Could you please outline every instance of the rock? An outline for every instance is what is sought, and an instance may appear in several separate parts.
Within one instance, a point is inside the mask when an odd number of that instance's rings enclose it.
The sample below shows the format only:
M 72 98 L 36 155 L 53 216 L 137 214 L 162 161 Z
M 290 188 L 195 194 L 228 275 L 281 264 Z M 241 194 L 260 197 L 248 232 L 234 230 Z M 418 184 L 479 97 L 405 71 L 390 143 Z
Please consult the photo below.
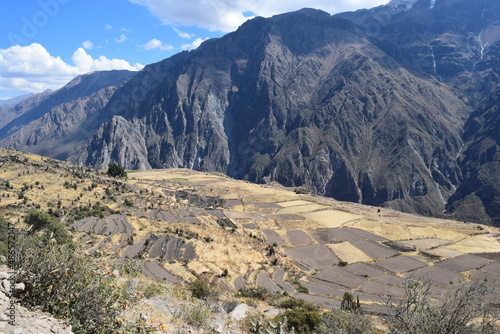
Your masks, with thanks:
M 23 283 L 19 283 L 15 284 L 14 292 L 16 296 L 18 296 L 22 293 L 24 292 L 25 288 L 25 284 Z
M 5 313 L 2 312 L 4 311 L 3 309 L 1 314 L 0 312 L 0 321 L 5 322 L 6 322 L 10 319 L 9 318 Z
M 279 309 L 275 308 L 272 308 L 265 310 L 264 313 L 269 316 L 274 317 L 282 313 Z
M 213 327 L 213 330 L 218 333 L 223 333 L 224 331 L 224 324 L 221 322 L 216 322 Z
M 229 314 L 230 317 L 235 320 L 242 320 L 246 318 L 247 316 L 248 311 L 252 309 L 251 307 L 246 304 L 242 303 L 241 303 L 231 312 Z

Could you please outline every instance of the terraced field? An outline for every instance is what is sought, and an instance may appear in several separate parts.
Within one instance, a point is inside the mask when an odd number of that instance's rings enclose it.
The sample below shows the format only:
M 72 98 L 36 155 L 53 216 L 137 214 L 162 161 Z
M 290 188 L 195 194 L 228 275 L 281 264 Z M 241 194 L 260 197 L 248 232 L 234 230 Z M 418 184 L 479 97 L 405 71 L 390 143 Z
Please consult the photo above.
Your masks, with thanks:
M 492 228 L 480 229 L 475 225 L 446 220 L 430 219 L 387 210 L 345 203 L 310 195 L 299 195 L 288 189 L 274 186 L 258 185 L 232 180 L 224 176 L 183 170 L 134 172 L 132 182 L 165 193 L 172 190 L 168 179 L 181 178 L 185 180 L 176 183 L 176 187 L 190 189 L 201 196 L 210 196 L 225 199 L 222 211 L 207 210 L 193 214 L 205 215 L 204 222 L 225 218 L 234 224 L 234 236 L 250 235 L 262 245 L 262 241 L 277 251 L 275 255 L 251 255 L 258 260 L 252 264 L 240 263 L 248 271 L 232 269 L 240 265 L 235 260 L 233 268 L 229 267 L 234 249 L 240 249 L 239 245 L 224 244 L 227 253 L 209 265 L 198 256 L 189 259 L 191 269 L 202 268 L 207 270 L 195 274 L 207 274 L 209 267 L 213 276 L 224 267 L 216 262 L 228 264 L 229 276 L 217 280 L 224 283 L 224 287 L 236 291 L 241 288 L 258 285 L 274 292 L 286 292 L 306 300 L 314 301 L 323 306 L 338 305 L 345 292 L 350 292 L 359 297 L 366 310 L 377 313 L 382 311 L 389 296 L 401 299 L 404 295 L 404 284 L 406 279 L 431 280 L 437 296 L 449 287 L 467 283 L 470 279 L 487 277 L 491 282 L 500 281 L 499 262 L 489 255 L 500 253 L 499 232 Z M 309 293 L 299 293 L 291 282 L 299 280 Z M 497 288 L 491 297 L 500 299 L 500 292 Z M 176 218 L 181 216 L 175 209 L 168 212 Z M 276 258 L 276 266 L 263 262 Z M 195 244 L 193 253 L 199 254 Z M 174 220 L 165 218 L 165 224 Z
M 201 278 L 219 285 L 222 290 L 232 293 L 244 287 L 260 286 L 274 292 L 287 294 L 328 307 L 339 306 L 345 291 L 358 296 L 366 312 L 382 313 L 388 297 L 403 298 L 405 279 L 432 281 L 434 297 L 439 298 L 451 287 L 467 284 L 472 280 L 486 280 L 495 286 L 489 298 L 500 301 L 500 233 L 499 229 L 442 219 L 432 219 L 384 209 L 343 202 L 306 194 L 297 194 L 293 190 L 275 185 L 258 185 L 232 179 L 216 173 L 204 173 L 181 169 L 143 171 L 130 174 L 128 181 L 119 181 L 59 162 L 52 161 L 29 155 L 22 173 L 14 160 L 4 160 L 1 176 L 0 211 L 11 221 L 17 221 L 22 216 L 19 209 L 22 205 L 37 206 L 43 211 L 60 210 L 64 216 L 76 211 L 79 218 L 82 211 L 87 214 L 71 223 L 70 227 L 89 252 L 108 256 L 119 263 L 136 262 L 145 276 L 158 281 L 176 283 Z M 30 200 L 20 199 L 19 191 L 25 191 Z M 77 208 L 75 203 L 86 203 Z

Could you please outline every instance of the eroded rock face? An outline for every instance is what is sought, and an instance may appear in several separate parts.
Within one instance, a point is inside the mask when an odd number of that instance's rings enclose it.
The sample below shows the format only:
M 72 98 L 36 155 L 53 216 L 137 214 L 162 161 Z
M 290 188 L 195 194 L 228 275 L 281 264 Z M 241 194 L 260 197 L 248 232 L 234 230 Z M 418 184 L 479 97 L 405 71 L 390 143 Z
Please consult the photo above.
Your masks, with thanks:
M 500 226 L 500 148 L 500 90 L 498 90 L 480 107 L 472 113 L 465 125 L 463 137 L 465 144 L 463 152 L 459 160 L 459 164 L 462 171 L 463 181 L 454 195 L 450 198 L 448 210 L 453 216 L 468 221 L 479 221 Z
M 235 177 L 257 182 L 276 181 L 289 186 L 305 186 L 319 193 L 339 199 L 376 205 L 389 205 L 403 210 L 428 214 L 441 213 L 459 178 L 455 158 L 461 147 L 460 128 L 468 113 L 466 105 L 448 89 L 435 80 L 430 81 L 415 75 L 373 43 L 360 27 L 342 18 L 336 18 L 317 10 L 304 10 L 267 19 L 258 18 L 245 24 L 236 32 L 204 44 L 198 50 L 179 56 L 174 66 L 171 59 L 153 66 L 166 68 L 165 75 L 158 78 L 144 71 L 118 91 L 106 108 L 108 113 L 122 115 L 122 121 L 135 127 L 137 134 L 130 127 L 126 132 L 137 137 L 128 140 L 114 118 L 96 132 L 87 147 L 73 159 L 79 163 L 101 167 L 113 159 L 128 167 L 182 167 L 223 172 Z M 128 108 L 118 111 L 118 101 L 127 99 L 142 81 L 146 93 L 140 101 L 130 101 Z M 134 161 L 111 152 L 125 146 L 132 152 L 148 152 L 132 154 Z M 112 136 L 122 140 L 119 144 L 109 141 Z
M 117 87 L 133 76 L 135 72 L 125 71 L 101 71 L 77 77 L 62 88 L 55 92 L 38 94 L 28 98 L 10 109 L 4 117 L 0 117 L 0 147 L 10 147 L 60 159 L 66 159 L 86 144 L 90 137 L 99 127 L 100 112 L 115 92 Z M 19 115 L 12 120 L 11 114 Z
M 70 146 L 73 153 L 68 160 L 104 169 L 111 160 L 131 169 L 179 167 L 222 172 L 237 178 L 258 182 L 277 181 L 288 186 L 304 186 L 317 193 L 339 199 L 429 215 L 441 215 L 447 206 L 460 217 L 451 204 L 460 205 L 455 198 L 465 198 L 472 190 L 461 181 L 469 182 L 468 170 L 481 165 L 459 159 L 464 142 L 463 126 L 472 111 L 482 106 L 498 85 L 500 38 L 500 3 L 477 0 L 451 0 L 434 2 L 419 0 L 415 1 L 393 1 L 385 6 L 332 16 L 322 11 L 307 9 L 268 18 L 256 18 L 245 23 L 236 31 L 221 38 L 207 41 L 194 51 L 181 53 L 145 68 L 119 88 L 104 88 L 85 100 L 85 115 L 66 135 L 48 140 L 32 131 L 20 131 L 3 140 L 28 149 L 36 147 L 47 147 L 47 143 L 64 143 L 64 152 L 46 151 L 52 155 L 65 158 Z M 64 131 L 64 122 L 41 122 L 38 132 Z M 495 200 L 474 200 L 489 218 L 496 210 L 487 209 Z M 7 134 L 13 132 L 13 126 L 0 130 Z M 474 137 L 476 142 L 482 142 L 481 132 Z M 61 114 L 54 110 L 45 119 Z M 63 118 L 77 113 L 69 112 Z

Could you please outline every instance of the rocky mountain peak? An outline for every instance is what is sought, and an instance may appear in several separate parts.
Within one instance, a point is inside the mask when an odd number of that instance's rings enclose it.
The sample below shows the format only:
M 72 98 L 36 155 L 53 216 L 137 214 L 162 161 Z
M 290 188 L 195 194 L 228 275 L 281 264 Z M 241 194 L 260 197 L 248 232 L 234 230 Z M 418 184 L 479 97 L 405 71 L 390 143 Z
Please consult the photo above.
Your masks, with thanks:
M 259 17 L 246 22 L 236 31 L 221 38 L 206 41 L 196 50 L 185 52 L 146 67 L 128 80 L 117 73 L 92 74 L 74 80 L 60 97 L 65 103 L 71 92 L 83 99 L 48 115 L 43 122 L 30 130 L 30 134 L 63 122 L 52 121 L 57 115 L 69 120 L 74 113 L 63 110 L 82 110 L 69 131 L 59 126 L 66 148 L 58 155 L 65 158 L 70 146 L 73 154 L 69 159 L 80 164 L 103 167 L 113 160 L 132 169 L 181 167 L 226 173 L 233 177 L 261 183 L 276 181 L 288 186 L 300 186 L 337 199 L 389 207 L 405 211 L 438 216 L 446 210 L 455 212 L 451 201 L 466 197 L 465 181 L 477 164 L 466 166 L 466 149 L 486 138 L 487 129 L 463 137 L 464 124 L 484 124 L 483 116 L 476 117 L 498 86 L 500 63 L 500 3 L 480 0 L 419 0 L 415 1 L 396 1 L 371 9 L 333 15 L 309 8 L 268 18 Z M 0 130 L 4 145 L 27 148 L 41 145 L 43 136 L 19 135 L 28 120 L 39 119 L 46 109 L 36 108 Z M 485 210 L 473 220 L 491 223 L 491 211 Z M 495 200 L 481 200 L 478 205 L 488 208 Z M 111 88 L 114 78 L 120 78 L 121 86 Z M 455 195 L 459 188 L 465 195 Z

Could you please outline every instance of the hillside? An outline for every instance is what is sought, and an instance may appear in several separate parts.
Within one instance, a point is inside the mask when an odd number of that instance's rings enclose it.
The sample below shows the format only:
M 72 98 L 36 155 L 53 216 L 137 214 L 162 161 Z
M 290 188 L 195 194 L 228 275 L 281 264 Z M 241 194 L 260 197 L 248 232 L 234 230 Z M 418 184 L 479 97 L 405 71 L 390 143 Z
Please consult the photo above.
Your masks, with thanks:
M 206 41 L 196 50 L 183 52 L 146 67 L 131 78 L 129 72 L 117 77 L 117 73 L 95 73 L 69 84 L 69 91 L 79 92 L 76 96 L 63 94 L 49 109 L 41 105 L 22 114 L 0 129 L 1 147 L 12 147 L 66 160 L 82 165 L 105 168 L 112 160 L 130 169 L 186 168 L 208 172 L 220 172 L 235 178 L 263 184 L 275 181 L 290 187 L 302 186 L 315 193 L 339 200 L 378 206 L 435 217 L 446 217 L 492 225 L 498 225 L 498 180 L 495 168 L 484 168 L 481 156 L 490 156 L 497 163 L 496 155 L 483 151 L 473 154 L 468 149 L 489 149 L 488 131 L 480 131 L 471 136 L 466 134 L 477 115 L 493 100 L 498 89 L 500 49 L 500 5 L 497 1 L 469 0 L 392 1 L 387 5 L 367 10 L 331 15 L 320 10 L 304 9 L 267 18 L 258 17 L 246 22 L 237 30 L 220 38 Z M 106 75 L 107 80 L 87 95 L 87 79 Z M 472 185 L 477 174 L 488 184 L 480 189 Z M 491 113 L 492 123 L 498 122 L 498 113 Z
M 235 180 L 221 174 L 200 172 L 184 169 L 153 170 L 129 173 L 129 179 L 114 179 L 92 169 L 12 150 L 1 150 L 0 155 L 0 215 L 20 229 L 28 229 L 22 222 L 29 208 L 48 213 L 70 230 L 74 240 L 83 245 L 85 251 L 100 263 L 98 272 L 114 274 L 124 286 L 133 281 L 139 292 L 154 281 L 166 285 L 165 292 L 154 299 L 136 300 L 133 308 L 124 310 L 124 322 L 133 321 L 146 312 L 154 323 L 174 323 L 176 305 L 191 305 L 189 301 L 174 296 L 172 291 L 198 279 L 208 282 L 228 300 L 243 288 L 263 287 L 277 297 L 285 295 L 316 303 L 325 309 L 338 308 L 346 291 L 358 297 L 367 314 L 383 314 L 387 312 L 385 304 L 390 294 L 396 301 L 405 297 L 404 279 L 430 280 L 433 298 L 444 296 L 449 289 L 468 285 L 473 281 L 486 279 L 490 282 L 500 279 L 500 229 L 407 214 L 387 209 L 339 201 L 320 196 L 302 193 L 304 189 L 286 188 L 276 184 L 261 185 Z M 212 313 L 211 322 L 229 321 L 223 333 L 242 326 L 236 320 L 226 320 L 227 314 Z M 276 306 L 253 301 L 256 311 L 272 310 L 280 313 Z M 498 286 L 493 285 L 487 300 L 498 301 L 500 297 Z M 136 278 L 128 277 L 132 267 L 140 273 Z M 154 310 L 151 305 L 155 300 L 163 306 Z M 241 298 L 232 303 L 251 303 Z

